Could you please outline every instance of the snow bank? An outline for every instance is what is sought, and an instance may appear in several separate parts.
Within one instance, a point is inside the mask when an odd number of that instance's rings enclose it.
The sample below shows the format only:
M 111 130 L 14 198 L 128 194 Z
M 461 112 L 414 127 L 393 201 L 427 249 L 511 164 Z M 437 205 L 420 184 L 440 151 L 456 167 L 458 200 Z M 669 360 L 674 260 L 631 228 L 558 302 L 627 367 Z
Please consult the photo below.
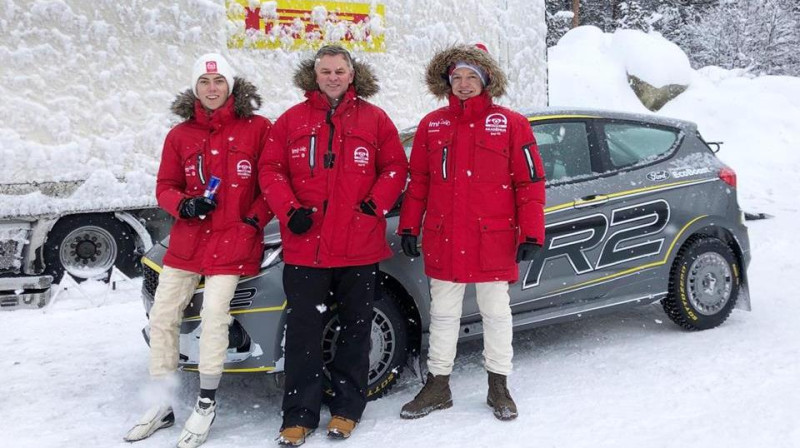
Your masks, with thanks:
M 698 70 L 689 69 L 685 54 L 657 33 L 646 34 L 638 31 L 618 31 L 612 34 L 589 26 L 574 28 L 549 50 L 549 99 L 551 105 L 609 109 L 649 114 L 629 87 L 624 73 L 631 70 L 643 75 L 648 82 L 659 84 L 679 82 L 690 86 L 686 91 L 665 105 L 657 114 L 696 122 L 701 133 L 707 141 L 724 141 L 719 157 L 738 173 L 740 203 L 747 209 L 770 210 L 776 208 L 773 187 L 775 177 L 793 179 L 800 162 L 800 152 L 794 149 L 800 139 L 800 128 L 796 124 L 800 114 L 800 78 L 772 76 L 755 77 L 741 69 L 727 70 L 717 67 L 708 67 Z M 800 187 L 797 182 L 784 182 L 780 185 L 794 196 L 800 195 Z M 670 62 L 660 65 L 659 60 Z

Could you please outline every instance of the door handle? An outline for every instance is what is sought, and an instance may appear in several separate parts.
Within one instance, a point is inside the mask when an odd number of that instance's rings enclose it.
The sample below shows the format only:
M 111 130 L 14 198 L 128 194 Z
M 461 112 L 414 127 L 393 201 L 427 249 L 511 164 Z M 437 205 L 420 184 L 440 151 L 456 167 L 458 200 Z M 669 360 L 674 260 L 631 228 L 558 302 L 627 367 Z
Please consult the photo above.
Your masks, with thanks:
M 574 201 L 573 207 L 577 209 L 587 208 L 594 207 L 605 204 L 609 201 L 609 196 L 601 194 L 596 195 L 588 195 Z

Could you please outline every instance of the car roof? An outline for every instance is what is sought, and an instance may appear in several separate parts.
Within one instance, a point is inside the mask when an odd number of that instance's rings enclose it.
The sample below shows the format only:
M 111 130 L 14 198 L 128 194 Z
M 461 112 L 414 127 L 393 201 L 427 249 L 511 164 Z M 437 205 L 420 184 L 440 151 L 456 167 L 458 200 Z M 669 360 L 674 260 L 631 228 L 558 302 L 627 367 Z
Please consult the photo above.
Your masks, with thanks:
M 687 132 L 694 132 L 698 126 L 695 123 L 685 120 L 648 114 L 638 113 L 632 113 L 599 109 L 583 108 L 568 108 L 547 107 L 527 110 L 522 112 L 531 122 L 541 120 L 557 118 L 561 119 L 578 118 L 600 118 L 616 120 L 633 121 L 649 124 L 667 126 L 679 128 Z M 418 126 L 414 125 L 401 130 L 399 134 L 404 135 L 412 134 Z
M 692 122 L 679 119 L 648 114 L 632 113 L 599 109 L 581 108 L 562 108 L 549 107 L 528 110 L 522 113 L 531 121 L 536 121 L 551 118 L 567 119 L 572 117 L 577 118 L 602 118 L 615 120 L 636 121 L 648 124 L 668 126 L 680 128 L 688 131 L 696 129 L 696 124 Z

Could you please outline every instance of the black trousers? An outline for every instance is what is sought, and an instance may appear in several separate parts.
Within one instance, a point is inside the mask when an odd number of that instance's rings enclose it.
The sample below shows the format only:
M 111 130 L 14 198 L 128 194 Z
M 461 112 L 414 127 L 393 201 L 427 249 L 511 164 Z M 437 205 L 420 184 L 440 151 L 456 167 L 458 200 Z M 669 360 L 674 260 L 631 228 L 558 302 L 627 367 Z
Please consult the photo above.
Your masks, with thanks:
M 298 426 L 316 428 L 319 424 L 323 393 L 323 357 L 321 341 L 324 324 L 323 304 L 330 303 L 332 297 L 339 317 L 339 333 L 333 362 L 328 366 L 334 395 L 329 404 L 331 414 L 359 421 L 366 405 L 372 311 L 372 304 L 375 299 L 378 264 L 336 268 L 316 268 L 286 264 L 283 271 L 283 283 L 288 303 L 285 347 L 285 385 L 283 403 L 283 427 Z

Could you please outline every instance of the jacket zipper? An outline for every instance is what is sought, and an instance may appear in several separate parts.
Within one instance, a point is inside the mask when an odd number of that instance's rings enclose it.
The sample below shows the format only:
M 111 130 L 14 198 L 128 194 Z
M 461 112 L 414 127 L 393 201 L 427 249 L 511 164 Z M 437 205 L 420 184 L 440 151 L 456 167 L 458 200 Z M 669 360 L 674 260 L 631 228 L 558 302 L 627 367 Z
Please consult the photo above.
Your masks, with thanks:
M 447 174 L 448 172 L 447 167 L 447 163 L 448 149 L 446 146 L 443 148 L 442 159 L 442 174 L 443 180 L 447 181 Z
M 316 135 L 312 134 L 310 138 L 309 159 L 309 165 L 312 178 L 313 176 L 316 159 Z
M 197 168 L 199 179 L 200 177 L 201 184 L 205 185 L 206 183 L 204 172 L 203 163 L 203 154 L 198 154 L 197 157 Z
M 536 171 L 536 167 L 530 151 L 531 144 L 527 144 L 522 147 L 523 151 L 525 155 L 527 164 L 529 169 L 529 175 L 532 182 L 537 182 L 543 179 L 543 177 L 538 177 Z
M 333 107 L 328 112 L 326 117 L 326 121 L 329 126 L 329 135 L 327 148 L 327 152 L 324 159 L 324 168 L 333 168 L 334 157 L 332 151 L 332 147 L 335 127 L 332 121 L 332 116 L 335 110 Z

